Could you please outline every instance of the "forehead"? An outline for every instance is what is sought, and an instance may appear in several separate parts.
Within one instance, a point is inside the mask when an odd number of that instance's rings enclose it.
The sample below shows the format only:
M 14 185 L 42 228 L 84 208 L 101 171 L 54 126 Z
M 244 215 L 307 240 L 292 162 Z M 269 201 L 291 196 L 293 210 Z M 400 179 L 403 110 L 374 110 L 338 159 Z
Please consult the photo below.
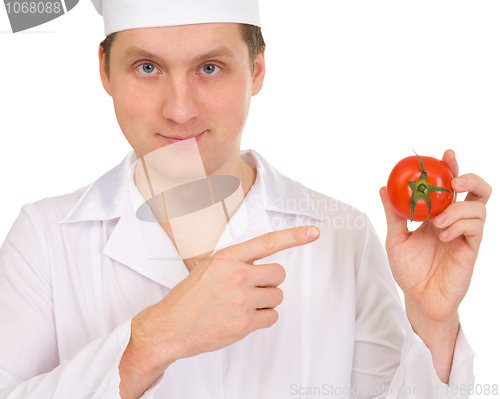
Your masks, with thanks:
M 121 57 L 140 55 L 141 51 L 144 56 L 148 53 L 160 55 L 166 58 L 172 57 L 178 61 L 185 60 L 191 60 L 202 54 L 213 53 L 214 55 L 227 56 L 237 58 L 245 55 L 247 49 L 238 23 L 204 23 L 197 24 L 161 27 L 131 29 L 118 32 L 113 42 L 113 52 Z

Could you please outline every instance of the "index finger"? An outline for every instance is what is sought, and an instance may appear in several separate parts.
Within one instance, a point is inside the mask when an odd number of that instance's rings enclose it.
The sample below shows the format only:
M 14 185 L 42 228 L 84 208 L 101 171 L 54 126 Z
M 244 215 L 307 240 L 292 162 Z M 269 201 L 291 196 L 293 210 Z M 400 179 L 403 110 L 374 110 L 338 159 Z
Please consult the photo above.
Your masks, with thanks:
M 248 241 L 225 248 L 221 251 L 223 255 L 231 257 L 247 263 L 252 263 L 257 260 L 271 255 L 277 252 L 290 248 L 306 244 L 316 240 L 319 236 L 319 229 L 314 226 L 299 226 L 291 228 L 267 233 L 249 240 Z

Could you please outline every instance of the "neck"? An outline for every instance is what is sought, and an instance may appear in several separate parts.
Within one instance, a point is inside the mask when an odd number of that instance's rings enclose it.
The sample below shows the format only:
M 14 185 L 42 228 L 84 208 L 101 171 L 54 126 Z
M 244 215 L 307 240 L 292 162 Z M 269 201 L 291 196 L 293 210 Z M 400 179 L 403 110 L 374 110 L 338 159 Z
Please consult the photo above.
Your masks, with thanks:
M 213 192 L 212 201 L 202 198 L 202 193 L 195 187 L 200 187 L 193 184 L 193 190 L 189 191 L 189 182 L 185 183 L 186 190 L 182 189 L 183 193 L 179 195 L 171 196 L 167 192 L 173 192 L 178 185 L 162 181 L 163 185 L 158 183 L 157 175 L 152 168 L 147 168 L 144 174 L 144 163 L 140 160 L 136 163 L 135 178 L 135 183 L 144 199 L 148 200 L 152 197 L 149 183 L 154 182 L 153 187 L 174 187 L 169 190 L 168 188 L 161 193 L 156 190 L 155 195 L 161 194 L 161 200 L 153 202 L 158 205 L 158 210 L 150 205 L 154 216 L 169 237 L 183 259 L 202 254 L 207 254 L 207 247 L 209 251 L 208 256 L 216 246 L 208 243 L 217 243 L 223 232 L 225 225 L 220 223 L 218 213 L 197 215 L 196 225 L 191 218 L 179 226 L 178 218 L 175 225 L 176 237 L 204 237 L 196 242 L 190 242 L 190 248 L 181 242 L 182 238 L 175 240 L 168 214 L 173 215 L 177 213 L 184 215 L 191 213 L 190 209 L 199 209 L 195 204 L 203 201 L 213 204 Z M 215 175 L 230 175 L 239 179 L 243 198 L 247 195 L 255 181 L 257 173 L 256 169 L 246 164 L 239 154 L 228 159 L 220 167 L 212 171 L 208 170 L 207 181 L 211 191 L 210 176 Z M 239 205 L 230 210 L 226 224 L 237 210 Z M 211 226 L 205 233 L 206 226 Z M 170 201 L 176 196 L 176 201 Z
M 159 195 L 162 187 L 166 191 L 170 188 L 174 187 L 199 179 L 199 177 L 190 179 L 187 177 L 181 180 L 173 180 L 161 175 L 141 158 L 136 165 L 134 176 L 134 182 L 143 198 L 148 201 L 154 195 Z M 225 160 L 218 168 L 204 168 L 205 172 L 208 177 L 212 175 L 228 175 L 236 177 L 240 182 L 244 197 L 245 197 L 255 182 L 257 174 L 256 169 L 244 162 L 239 153 Z M 151 191 L 149 183 L 152 183 L 153 193 Z M 189 201 L 189 197 L 184 199 Z

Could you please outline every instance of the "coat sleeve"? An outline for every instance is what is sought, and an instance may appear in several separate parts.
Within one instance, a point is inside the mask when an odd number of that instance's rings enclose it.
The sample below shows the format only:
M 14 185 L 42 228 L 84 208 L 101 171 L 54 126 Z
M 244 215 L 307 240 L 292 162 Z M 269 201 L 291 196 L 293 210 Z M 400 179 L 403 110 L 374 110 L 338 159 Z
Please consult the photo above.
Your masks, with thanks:
M 119 325 L 108 335 L 90 342 L 78 351 L 72 359 L 60 363 L 58 353 L 58 330 L 55 318 L 45 235 L 43 227 L 32 205 L 28 204 L 23 206 L 19 215 L 9 232 L 0 250 L 0 399 L 98 398 L 120 399 L 119 386 L 120 380 L 118 366 L 130 339 L 131 318 Z M 143 395 L 142 399 L 151 398 L 156 388 L 164 378 L 162 374 Z
M 356 281 L 356 329 L 353 365 L 351 380 L 351 398 L 421 398 L 425 397 L 442 398 L 468 398 L 468 388 L 475 383 L 472 370 L 474 353 L 470 347 L 460 326 L 455 348 L 450 378 L 448 385 L 441 382 L 434 369 L 431 354 L 419 336 L 414 333 L 404 311 L 401 299 L 391 272 L 386 253 L 371 223 L 365 215 L 367 229 Z

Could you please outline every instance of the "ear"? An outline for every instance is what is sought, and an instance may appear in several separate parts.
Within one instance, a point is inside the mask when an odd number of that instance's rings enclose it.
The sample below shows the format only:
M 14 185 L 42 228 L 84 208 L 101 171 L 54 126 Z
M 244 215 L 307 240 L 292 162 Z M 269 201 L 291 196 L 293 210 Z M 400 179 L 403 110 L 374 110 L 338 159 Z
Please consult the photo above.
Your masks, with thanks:
M 110 83 L 106 72 L 106 67 L 104 58 L 104 54 L 103 50 L 101 46 L 99 46 L 98 54 L 99 60 L 99 69 L 101 81 L 105 90 L 108 94 L 108 95 L 112 96 L 111 91 Z
M 253 81 L 252 96 L 254 96 L 259 93 L 262 87 L 265 75 L 266 68 L 265 65 L 265 60 L 264 56 L 265 48 L 260 52 L 255 62 Z

